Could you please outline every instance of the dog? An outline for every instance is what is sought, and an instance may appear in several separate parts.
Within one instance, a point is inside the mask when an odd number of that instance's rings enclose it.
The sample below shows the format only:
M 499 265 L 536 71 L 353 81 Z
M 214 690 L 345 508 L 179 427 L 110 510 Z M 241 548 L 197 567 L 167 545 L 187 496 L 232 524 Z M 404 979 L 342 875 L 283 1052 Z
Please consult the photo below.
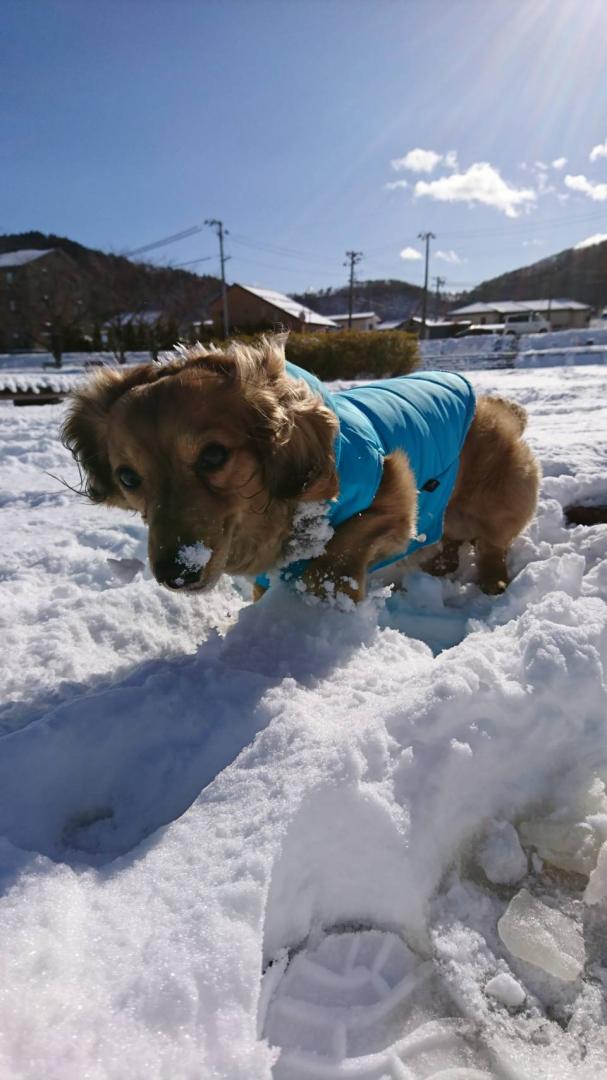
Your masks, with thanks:
M 463 376 L 424 372 L 333 395 L 311 374 L 286 363 L 284 335 L 269 335 L 253 346 L 234 341 L 221 350 L 201 345 L 178 346 L 162 362 L 123 369 L 105 368 L 73 393 L 61 437 L 83 470 L 83 491 L 93 501 L 137 511 L 149 526 L 149 559 L 156 581 L 171 589 L 188 592 L 211 588 L 224 572 L 256 578 L 255 597 L 262 595 L 270 580 L 265 576 L 282 566 L 284 575 L 298 578 L 299 586 L 326 597 L 340 590 L 356 602 L 365 598 L 369 570 L 405 559 L 416 549 L 428 556 L 422 567 L 435 575 L 456 571 L 462 542 L 475 545 L 480 589 L 490 594 L 502 593 L 508 582 L 506 556 L 511 543 L 533 517 L 537 501 L 540 471 L 529 446 L 521 439 L 527 421 L 524 408 L 498 397 L 475 397 Z M 296 516 L 302 506 L 321 503 L 334 530 L 323 551 L 294 569 L 285 566 Z M 409 441 L 410 420 L 391 424 L 405 397 L 413 398 L 412 410 L 433 415 Z M 391 417 L 373 411 L 380 398 Z M 449 440 L 442 436 L 451 423 Z

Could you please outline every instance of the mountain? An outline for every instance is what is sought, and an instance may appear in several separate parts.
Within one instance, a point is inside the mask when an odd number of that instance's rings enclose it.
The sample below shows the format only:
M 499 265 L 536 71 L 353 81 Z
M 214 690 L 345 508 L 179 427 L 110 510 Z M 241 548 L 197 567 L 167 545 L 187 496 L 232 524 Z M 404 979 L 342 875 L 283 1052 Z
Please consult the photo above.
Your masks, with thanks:
M 217 294 L 220 288 L 219 279 L 209 275 L 200 276 L 186 270 L 155 266 L 130 260 L 124 256 L 106 253 L 92 249 L 67 238 L 35 231 L 0 236 L 0 254 L 21 250 L 59 250 L 71 259 L 71 279 L 87 324 L 100 324 L 122 313 L 154 310 L 160 312 L 164 318 L 182 325 L 203 319 L 207 316 L 208 304 Z
M 356 282 L 354 290 L 354 301 L 353 308 L 354 312 L 374 311 L 384 320 L 403 319 L 419 312 L 421 308 L 422 288 L 400 280 L 391 279 Z M 295 295 L 294 299 L 325 316 L 348 312 L 348 303 L 349 287 L 345 286 L 330 288 Z M 433 298 L 429 298 L 428 313 L 434 313 Z
M 544 299 L 565 298 L 573 299 L 600 309 L 607 303 L 607 241 L 582 248 L 570 248 L 532 264 L 483 282 L 457 299 L 457 307 L 475 301 Z

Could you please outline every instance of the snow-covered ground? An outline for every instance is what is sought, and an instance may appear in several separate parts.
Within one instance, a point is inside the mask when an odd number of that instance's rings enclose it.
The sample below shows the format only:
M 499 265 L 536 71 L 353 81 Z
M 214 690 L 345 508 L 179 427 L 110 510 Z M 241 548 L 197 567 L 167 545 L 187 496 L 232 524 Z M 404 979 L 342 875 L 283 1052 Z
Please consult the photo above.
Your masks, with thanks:
M 225 579 L 207 596 L 175 596 L 159 588 L 145 568 L 145 527 L 128 514 L 90 506 L 51 475 L 75 481 L 75 470 L 56 439 L 63 407 L 0 408 L 2 754 L 0 758 L 0 1074 L 4 1080 L 245 1080 L 349 1077 L 367 1080 L 595 1080 L 607 1074 L 607 847 L 607 706 L 604 667 L 607 656 L 607 526 L 565 528 L 561 508 L 574 500 L 607 502 L 605 368 L 568 366 L 536 370 L 474 371 L 476 389 L 511 395 L 530 411 L 529 437 L 545 470 L 539 515 L 510 553 L 514 581 L 502 598 L 485 598 L 474 586 L 470 553 L 453 581 L 412 573 L 405 593 L 377 594 L 353 613 L 311 604 L 280 586 L 253 607 L 244 584 Z

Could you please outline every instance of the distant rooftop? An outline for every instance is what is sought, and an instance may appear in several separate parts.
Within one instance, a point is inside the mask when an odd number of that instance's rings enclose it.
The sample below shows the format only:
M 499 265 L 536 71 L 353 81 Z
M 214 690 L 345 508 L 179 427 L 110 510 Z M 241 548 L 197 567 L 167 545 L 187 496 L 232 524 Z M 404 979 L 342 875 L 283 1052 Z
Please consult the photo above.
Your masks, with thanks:
M 161 320 L 164 316 L 163 311 L 159 310 L 147 310 L 122 313 L 117 314 L 111 319 L 104 323 L 102 329 L 110 329 L 118 325 L 125 325 L 134 323 L 152 326 Z
M 20 267 L 36 260 L 41 257 L 49 254 L 56 249 L 36 250 L 26 249 L 0 254 L 0 270 L 7 270 Z
M 321 315 L 284 294 L 271 290 L 245 285 L 240 285 L 241 288 L 255 295 L 280 310 L 293 317 L 300 319 L 305 323 L 330 327 L 337 326 L 331 319 Z
M 367 311 L 365 312 L 352 312 L 352 319 L 371 318 L 377 318 L 376 312 L 372 311 Z M 348 321 L 350 317 L 348 312 L 345 313 L 333 314 L 328 317 L 334 321 Z
M 560 298 L 540 299 L 515 302 L 511 301 L 478 302 L 453 310 L 450 315 L 475 315 L 495 312 L 502 314 L 524 313 L 529 311 L 588 310 L 590 306 L 573 300 Z

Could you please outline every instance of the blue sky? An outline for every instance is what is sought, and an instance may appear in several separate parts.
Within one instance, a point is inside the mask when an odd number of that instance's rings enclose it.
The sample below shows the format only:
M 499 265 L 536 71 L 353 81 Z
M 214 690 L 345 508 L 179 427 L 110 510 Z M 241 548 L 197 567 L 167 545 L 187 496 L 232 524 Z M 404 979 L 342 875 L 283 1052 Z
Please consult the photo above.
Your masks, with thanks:
M 346 249 L 362 251 L 360 278 L 396 277 L 419 283 L 424 275 L 419 231 L 435 232 L 431 273 L 446 278 L 448 289 L 467 286 L 607 231 L 607 0 L 125 0 L 4 0 L 1 85 L 5 167 L 0 174 L 0 231 L 51 231 L 107 251 L 126 252 L 204 222 L 207 217 L 222 218 L 228 230 L 229 279 L 291 291 L 342 284 Z M 217 272 L 216 235 L 206 229 L 179 242 L 155 249 L 145 258 L 174 265 L 211 257 L 190 267 L 201 272 Z

